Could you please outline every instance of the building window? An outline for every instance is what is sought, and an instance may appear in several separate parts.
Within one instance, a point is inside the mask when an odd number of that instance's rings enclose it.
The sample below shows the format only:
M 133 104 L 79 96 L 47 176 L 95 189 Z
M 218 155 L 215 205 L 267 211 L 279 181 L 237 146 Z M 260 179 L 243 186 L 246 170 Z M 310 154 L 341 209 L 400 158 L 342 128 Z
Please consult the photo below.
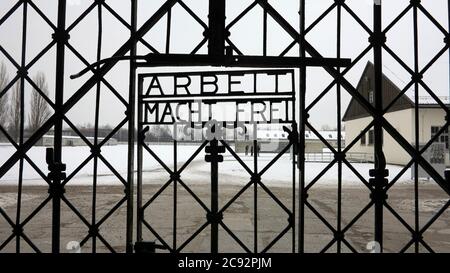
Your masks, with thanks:
M 366 134 L 363 134 L 361 137 L 360 141 L 360 145 L 367 145 L 371 146 L 374 145 L 375 141 L 375 137 L 374 130 L 369 130 L 368 133 L 368 137 L 366 137 Z M 384 143 L 384 131 L 383 129 L 381 136 L 381 140 L 382 146 Z
M 374 102 L 374 93 L 373 91 L 369 91 L 368 95 L 368 99 L 369 103 L 373 104 Z
M 447 150 L 449 147 L 449 139 L 448 128 L 446 128 L 442 134 L 437 138 L 435 142 L 438 143 L 444 143 Z M 431 126 L 431 138 L 432 138 L 438 133 L 441 128 L 440 126 Z
M 360 143 L 362 145 L 366 145 L 366 134 L 364 134 L 361 136 Z
M 374 130 L 369 130 L 368 135 L 368 145 L 373 145 L 374 143 L 374 137 L 375 139 L 374 134 Z

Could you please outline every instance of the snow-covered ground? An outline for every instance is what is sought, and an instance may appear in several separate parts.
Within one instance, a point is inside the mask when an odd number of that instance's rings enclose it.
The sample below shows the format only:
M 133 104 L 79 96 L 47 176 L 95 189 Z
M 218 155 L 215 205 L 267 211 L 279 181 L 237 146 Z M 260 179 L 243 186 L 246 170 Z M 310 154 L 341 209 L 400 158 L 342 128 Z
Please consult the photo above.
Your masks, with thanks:
M 269 186 L 271 185 L 292 187 L 292 162 L 289 155 L 285 155 L 270 167 L 262 176 L 262 182 Z M 249 176 L 242 166 L 230 157 L 224 159 L 224 161 L 219 167 L 222 173 L 244 178 L 239 180 L 243 182 L 247 181 Z M 318 176 L 321 171 L 327 167 L 328 163 L 311 162 L 307 162 L 305 166 L 305 180 L 307 184 Z M 315 185 L 322 186 L 337 185 L 338 181 L 338 165 L 334 164 L 318 181 Z M 363 185 L 361 181 L 350 169 L 343 165 L 342 172 L 342 183 L 345 185 Z M 368 181 L 369 170 L 373 168 L 373 164 L 363 163 L 353 163 L 352 166 Z M 267 164 L 269 164 L 275 155 L 262 154 L 258 161 L 258 171 L 262 171 Z M 390 174 L 388 178 L 390 182 L 403 169 L 401 166 L 389 165 Z M 410 171 L 408 169 L 399 180 L 399 183 L 411 183 Z M 243 160 L 250 170 L 253 170 L 253 159 L 250 157 L 243 157 Z M 299 179 L 298 168 L 295 173 L 297 183 Z
M 288 153 L 279 159 L 276 163 L 263 174 L 262 181 L 267 185 L 291 187 L 292 183 L 292 163 Z M 246 184 L 249 180 L 250 176 L 230 154 L 226 153 L 224 157 L 224 162 L 219 164 L 221 183 L 236 184 Z M 209 183 L 209 165 L 204 160 L 204 152 L 203 149 L 182 175 L 183 178 L 193 183 Z M 127 145 L 122 145 L 102 147 L 102 154 L 125 179 L 127 171 Z M 146 183 L 161 183 L 167 181 L 168 175 L 158 162 L 154 159 L 144 150 L 143 176 Z M 71 174 L 90 154 L 89 148 L 84 146 L 76 147 L 63 147 L 63 161 L 67 166 L 67 175 Z M 92 184 L 93 166 L 93 160 L 90 160 L 77 174 L 70 182 L 71 185 L 85 185 Z M 174 151 L 172 146 L 166 145 L 153 145 L 152 149 L 171 170 L 174 164 L 173 159 Z M 47 165 L 45 161 L 45 147 L 33 147 L 27 154 L 30 158 L 45 175 L 47 172 Z M 99 160 L 98 167 L 98 183 L 109 185 L 120 183 L 107 166 Z M 24 160 L 23 180 L 25 185 L 41 185 L 45 183 L 34 169 Z M 177 149 L 177 163 L 179 169 L 198 148 L 198 146 L 179 145 Z M 325 163 L 317 163 L 307 162 L 305 176 L 308 183 L 318 174 L 329 164 Z M 337 183 L 338 169 L 336 164 L 322 176 L 317 185 L 332 185 Z M 0 185 L 10 184 L 16 184 L 19 176 L 19 165 L 17 164 L 0 179 Z M 345 166 L 342 173 L 342 180 L 345 185 L 362 185 L 357 176 Z M 12 146 L 0 146 L 0 164 L 4 163 L 15 150 Z M 258 160 L 258 170 L 261 171 L 273 158 L 276 154 L 261 154 Z M 369 170 L 373 168 L 373 164 L 355 163 L 354 168 L 367 179 Z M 388 166 L 390 173 L 389 180 L 393 179 L 402 168 L 402 166 Z M 253 158 L 249 156 L 242 156 L 244 162 L 251 171 L 254 167 Z M 399 183 L 407 183 L 411 182 L 409 169 L 400 179 Z M 295 178 L 298 182 L 298 172 Z
M 127 145 L 116 145 L 112 146 L 106 146 L 102 147 L 101 154 L 115 170 L 125 178 L 127 171 L 127 161 L 128 149 Z M 66 173 L 69 175 L 82 163 L 90 156 L 90 149 L 86 146 L 76 146 L 74 147 L 63 147 L 62 160 L 66 165 L 67 169 Z M 44 174 L 48 174 L 46 160 L 46 147 L 36 146 L 28 151 L 28 156 Z M 71 183 L 82 184 L 87 184 L 92 183 L 92 179 L 88 179 L 93 175 L 93 169 L 94 163 L 92 159 L 80 170 L 79 170 Z M 150 147 L 168 166 L 173 165 L 173 147 L 164 145 L 157 145 Z M 35 184 L 40 184 L 44 183 L 40 176 L 25 159 L 24 164 L 23 179 L 24 183 Z M 97 171 L 100 183 L 106 183 L 117 180 L 108 166 L 99 159 Z M 198 147 L 196 146 L 188 146 L 180 145 L 177 152 L 178 162 L 185 162 Z M 0 178 L 0 183 L 16 183 L 19 175 L 19 164 L 17 164 L 7 172 L 4 176 Z M 144 149 L 144 159 L 143 170 L 146 172 L 161 168 L 157 161 L 152 159 Z M 0 146 L 0 164 L 2 164 L 14 153 L 15 149 L 10 146 Z

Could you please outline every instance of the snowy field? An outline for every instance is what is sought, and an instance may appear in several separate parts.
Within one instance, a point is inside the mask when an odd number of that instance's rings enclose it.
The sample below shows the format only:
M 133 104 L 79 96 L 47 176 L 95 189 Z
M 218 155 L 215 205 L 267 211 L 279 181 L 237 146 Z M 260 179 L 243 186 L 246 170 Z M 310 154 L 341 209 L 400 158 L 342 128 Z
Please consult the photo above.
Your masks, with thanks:
M 263 175 L 261 180 L 269 186 L 275 186 L 288 187 L 292 186 L 292 162 L 288 153 L 283 156 L 270 168 Z M 249 180 L 250 176 L 245 169 L 227 152 L 224 156 L 224 162 L 219 164 L 219 175 L 220 183 L 235 184 L 246 184 Z M 181 175 L 181 178 L 199 184 L 209 183 L 209 165 L 204 160 L 204 150 L 202 150 Z M 126 178 L 127 166 L 127 145 L 117 145 L 103 147 L 101 153 L 124 179 Z M 168 175 L 161 165 L 144 150 L 144 158 L 143 171 L 144 183 L 150 183 L 159 184 L 167 181 Z M 89 157 L 90 153 L 89 148 L 85 146 L 63 147 L 63 161 L 67 166 L 67 175 L 71 174 L 79 165 Z M 70 180 L 69 185 L 87 185 L 92 184 L 93 168 L 93 161 L 92 159 Z M 174 151 L 173 147 L 168 145 L 153 145 L 152 149 L 171 170 L 175 163 L 173 159 Z M 45 147 L 33 147 L 27 154 L 30 158 L 44 174 L 47 174 L 47 165 L 45 161 Z M 120 183 L 113 173 L 100 159 L 98 165 L 98 183 L 107 185 Z M 46 185 L 39 175 L 25 160 L 23 176 L 24 185 Z M 198 146 L 179 145 L 176 152 L 178 169 L 182 166 L 198 148 Z M 316 186 L 337 185 L 338 169 L 336 164 L 323 175 Z M 305 176 L 308 183 L 329 164 L 308 162 L 306 166 Z M 0 184 L 7 185 L 17 184 L 19 173 L 19 165 L 17 164 L 0 179 Z M 342 181 L 344 185 L 362 185 L 357 176 L 345 166 L 342 173 Z M 7 146 L 0 146 L 0 164 L 4 163 L 15 151 L 13 147 Z M 355 163 L 354 168 L 364 177 L 368 178 L 369 169 L 373 168 L 373 164 Z M 258 170 L 261 171 L 273 158 L 276 154 L 261 154 L 258 160 Z M 245 164 L 253 171 L 254 166 L 253 157 L 241 155 Z M 389 180 L 393 179 L 403 167 L 390 165 L 390 175 Z M 409 170 L 400 178 L 399 183 L 411 183 L 410 171 Z M 298 171 L 295 178 L 298 182 Z

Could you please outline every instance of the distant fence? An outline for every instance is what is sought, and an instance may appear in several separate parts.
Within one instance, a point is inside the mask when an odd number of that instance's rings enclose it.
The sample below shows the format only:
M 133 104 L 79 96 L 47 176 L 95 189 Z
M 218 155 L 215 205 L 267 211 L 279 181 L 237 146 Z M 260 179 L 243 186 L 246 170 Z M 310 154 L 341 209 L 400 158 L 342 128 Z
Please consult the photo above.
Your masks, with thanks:
M 327 163 L 333 161 L 335 157 L 334 153 L 330 152 L 324 152 L 320 153 L 305 153 L 305 161 L 308 162 L 323 162 Z M 346 158 L 349 162 L 358 163 L 364 163 L 373 162 L 373 154 L 361 153 L 356 152 L 354 153 L 346 153 Z

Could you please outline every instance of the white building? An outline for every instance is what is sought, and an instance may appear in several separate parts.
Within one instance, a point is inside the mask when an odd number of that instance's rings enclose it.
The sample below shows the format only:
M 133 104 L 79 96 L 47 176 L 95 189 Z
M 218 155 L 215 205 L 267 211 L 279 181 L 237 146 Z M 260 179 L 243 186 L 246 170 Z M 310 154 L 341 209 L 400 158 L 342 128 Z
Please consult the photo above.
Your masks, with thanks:
M 280 129 L 259 129 L 257 132 L 257 140 L 261 147 L 261 152 L 279 152 L 287 145 L 288 141 L 288 133 Z M 305 132 L 305 153 L 323 153 L 327 148 L 326 144 L 324 144 L 320 138 L 310 130 L 307 129 Z M 326 140 L 332 147 L 336 148 L 338 141 L 338 131 L 318 131 L 322 138 Z M 253 144 L 252 140 L 249 138 L 247 139 L 236 139 L 235 144 L 237 152 L 244 152 L 246 145 L 248 150 Z M 341 143 L 342 147 L 345 147 L 345 132 L 342 132 L 341 137 Z
M 384 116 L 401 135 L 410 143 L 415 146 L 415 121 L 414 98 L 407 94 L 401 96 L 398 100 L 387 112 Z M 435 100 L 428 96 L 424 97 L 419 97 L 419 117 L 418 121 L 419 131 L 419 142 L 423 144 L 427 143 L 439 130 L 446 122 L 446 115 L 445 110 L 440 107 Z M 369 124 L 373 119 L 361 105 L 352 98 L 344 115 L 346 143 L 352 142 Z M 386 132 L 383 132 L 383 147 L 387 163 L 392 164 L 406 165 L 411 160 L 411 156 Z M 370 103 L 374 104 L 374 93 L 373 66 L 369 61 L 357 86 L 358 92 L 364 96 Z M 383 75 L 383 107 L 387 107 L 399 95 L 401 91 L 386 75 Z M 373 156 L 373 152 L 374 136 L 372 127 L 349 152 L 366 153 Z M 450 165 L 448 151 L 449 146 L 448 131 L 448 127 L 436 142 L 445 143 L 446 151 L 446 165 Z M 442 102 L 448 106 L 450 106 L 448 97 L 438 97 Z

